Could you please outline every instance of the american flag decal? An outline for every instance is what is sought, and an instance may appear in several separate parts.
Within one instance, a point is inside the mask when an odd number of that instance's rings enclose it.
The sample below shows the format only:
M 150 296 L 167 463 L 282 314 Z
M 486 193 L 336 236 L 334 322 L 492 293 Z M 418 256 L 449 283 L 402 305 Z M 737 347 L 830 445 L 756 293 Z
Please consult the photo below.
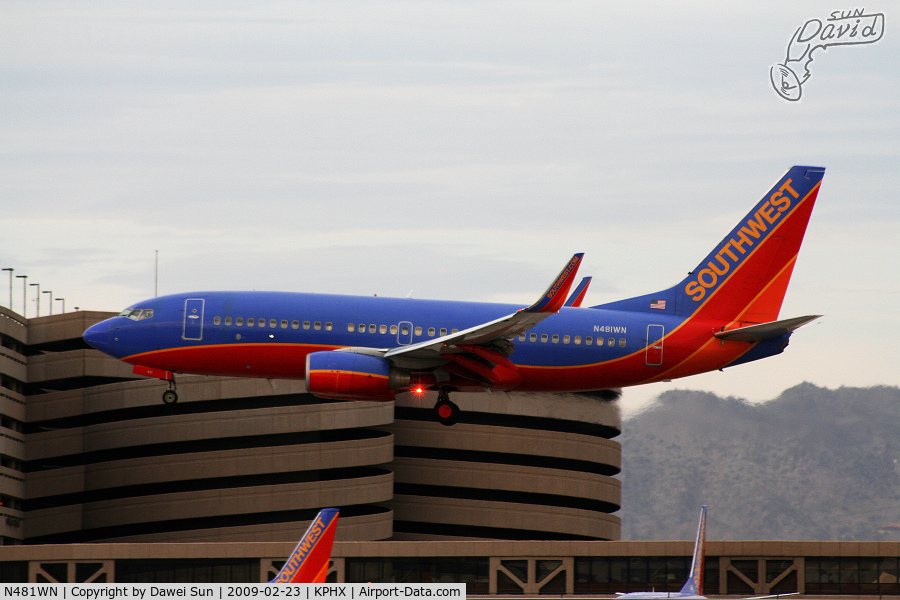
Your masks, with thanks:
M 650 308 L 653 309 L 665 309 L 666 307 L 666 300 L 656 300 L 650 304 Z

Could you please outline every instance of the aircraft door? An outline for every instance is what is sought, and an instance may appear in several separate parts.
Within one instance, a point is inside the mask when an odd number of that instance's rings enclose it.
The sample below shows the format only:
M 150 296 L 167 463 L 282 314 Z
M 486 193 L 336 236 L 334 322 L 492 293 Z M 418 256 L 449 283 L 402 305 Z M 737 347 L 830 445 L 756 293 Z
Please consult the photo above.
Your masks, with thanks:
M 647 366 L 661 366 L 663 359 L 663 349 L 664 325 L 649 324 L 647 328 L 647 340 L 645 360 Z
M 202 340 L 203 330 L 204 299 L 185 299 L 185 312 L 182 338 L 185 340 Z
M 411 322 L 405 321 L 398 322 L 398 334 L 397 341 L 400 346 L 408 345 L 412 343 L 413 335 L 413 326 Z

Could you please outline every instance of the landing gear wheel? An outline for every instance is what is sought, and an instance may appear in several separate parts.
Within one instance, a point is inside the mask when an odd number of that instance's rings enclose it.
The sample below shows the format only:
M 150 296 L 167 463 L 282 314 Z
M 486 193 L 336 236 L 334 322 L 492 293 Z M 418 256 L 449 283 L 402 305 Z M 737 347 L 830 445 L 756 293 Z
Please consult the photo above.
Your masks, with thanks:
M 167 390 L 162 394 L 162 399 L 165 404 L 175 404 L 178 399 L 177 393 L 173 390 Z
M 434 408 L 436 414 L 439 422 L 443 425 L 447 426 L 451 426 L 457 423 L 459 419 L 460 410 L 457 405 L 448 399 L 444 398 L 437 402 Z

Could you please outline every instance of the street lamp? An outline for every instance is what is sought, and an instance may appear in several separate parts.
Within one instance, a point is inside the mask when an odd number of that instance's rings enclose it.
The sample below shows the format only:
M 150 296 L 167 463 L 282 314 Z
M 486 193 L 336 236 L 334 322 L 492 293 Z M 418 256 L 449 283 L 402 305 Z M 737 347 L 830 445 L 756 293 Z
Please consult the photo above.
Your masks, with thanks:
M 13 293 L 12 289 L 13 279 L 13 274 L 14 268 L 3 268 L 2 271 L 9 271 L 10 277 L 9 276 L 10 281 L 9 288 L 9 307 L 12 311 L 12 299 Z
M 20 275 L 14 277 L 23 279 L 23 311 L 22 316 L 27 318 L 27 304 L 26 295 L 27 285 L 27 281 L 28 275 Z
M 61 301 L 62 303 L 62 312 L 64 315 L 65 311 L 65 299 L 63 298 L 56 298 L 55 300 L 57 301 Z
M 36 302 L 37 304 L 36 309 L 37 307 L 37 317 L 40 317 L 40 296 L 41 292 L 39 283 L 32 283 L 34 284 L 29 284 L 29 286 L 36 286 L 37 288 Z
M 52 316 L 53 313 L 52 312 L 53 300 L 52 291 L 44 291 L 43 293 L 51 294 L 50 295 L 50 300 L 49 304 L 50 308 L 50 315 Z

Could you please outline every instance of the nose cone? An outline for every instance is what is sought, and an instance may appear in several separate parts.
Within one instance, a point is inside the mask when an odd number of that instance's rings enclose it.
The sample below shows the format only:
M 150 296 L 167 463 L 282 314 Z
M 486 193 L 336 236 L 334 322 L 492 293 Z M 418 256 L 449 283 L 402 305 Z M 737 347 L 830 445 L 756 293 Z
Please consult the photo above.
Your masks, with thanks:
M 112 326 L 109 320 L 105 320 L 92 326 L 85 331 L 82 338 L 92 347 L 105 353 L 114 356 L 112 340 Z

